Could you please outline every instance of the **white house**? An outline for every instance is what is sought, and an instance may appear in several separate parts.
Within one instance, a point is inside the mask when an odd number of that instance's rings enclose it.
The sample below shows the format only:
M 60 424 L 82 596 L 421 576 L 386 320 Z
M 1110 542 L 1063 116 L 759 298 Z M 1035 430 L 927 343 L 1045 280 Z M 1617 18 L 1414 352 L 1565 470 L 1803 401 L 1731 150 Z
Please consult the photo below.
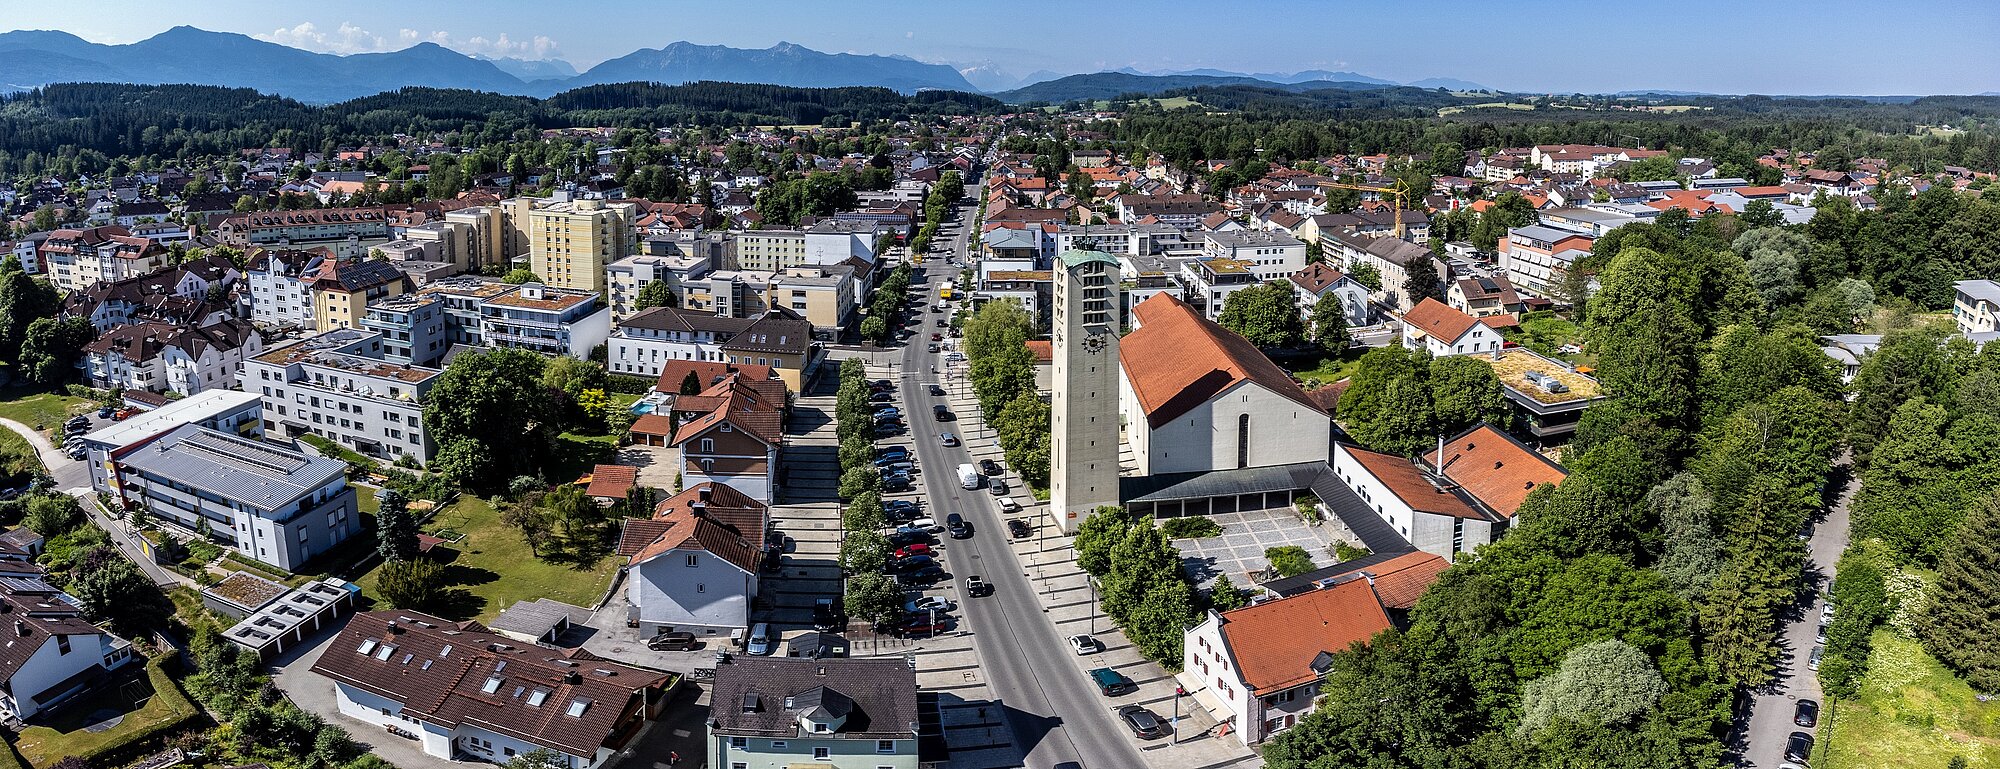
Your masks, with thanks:
M 442 760 L 472 759 L 503 764 L 516 756 L 544 748 L 556 752 L 558 764 L 569 769 L 594 769 L 625 747 L 664 708 L 669 675 L 614 663 L 578 649 L 564 650 L 522 643 L 492 632 L 476 622 L 453 622 L 417 612 L 390 610 L 356 614 L 327 646 L 310 670 L 330 680 L 340 714 L 365 724 L 372 732 L 415 742 L 424 753 Z
M 1139 475 L 1227 470 L 1326 461 L 1332 421 L 1285 372 L 1240 336 L 1203 318 L 1187 304 L 1165 294 L 1153 296 L 1132 309 L 1137 329 L 1120 340 L 1120 401 L 1126 440 L 1135 455 Z
M 6 633 L 6 643 L 0 647 L 0 718 L 27 719 L 88 689 L 102 672 L 121 668 L 137 659 L 129 642 L 84 620 L 75 600 L 43 581 L 40 568 L 24 561 L 8 561 L 0 566 L 0 633 Z
M 1219 258 L 1232 259 L 1249 265 L 1260 282 L 1281 279 L 1305 267 L 1307 258 L 1305 242 L 1282 231 L 1241 231 L 1211 231 L 1202 233 L 1204 256 L 1212 259 Z
M 1367 288 L 1334 267 L 1323 262 L 1310 264 L 1289 276 L 1295 290 L 1301 315 L 1309 324 L 1314 309 L 1325 296 L 1337 296 L 1349 327 L 1367 325 L 1372 317 Z
M 1185 632 L 1181 684 L 1204 702 L 1211 699 L 1220 705 L 1218 716 L 1229 723 L 1231 732 L 1246 745 L 1255 745 L 1291 727 L 1312 710 L 1322 674 L 1328 669 L 1331 656 L 1356 644 L 1366 644 L 1376 634 L 1391 628 L 1391 621 L 1369 579 L 1354 580 L 1221 613 L 1210 611 L 1204 621 Z
M 1501 334 L 1484 319 L 1473 317 L 1431 298 L 1426 298 L 1404 315 L 1402 338 L 1404 346 L 1410 349 L 1427 351 L 1434 357 L 1494 352 L 1502 348 L 1503 340 Z
M 627 623 L 638 625 L 642 638 L 667 631 L 738 636 L 749 626 L 750 606 L 758 591 L 758 576 L 767 517 L 766 505 L 725 485 L 702 482 L 658 504 L 651 518 L 626 520 L 617 551 L 628 559 L 627 582 L 631 616 Z
M 1438 450 L 1416 461 L 1342 444 L 1335 445 L 1332 465 L 1336 476 L 1417 549 L 1448 559 L 1499 538 L 1511 524 L 1525 498 L 1538 486 L 1560 484 L 1566 475 L 1565 469 L 1491 426 L 1481 424 L 1447 440 L 1441 440 Z
M 234 384 L 246 358 L 260 354 L 264 342 L 248 322 L 228 319 L 196 328 L 151 322 L 116 327 L 84 347 L 82 361 L 85 379 L 94 387 L 113 389 L 133 389 L 189 395 L 213 388 L 227 388 Z

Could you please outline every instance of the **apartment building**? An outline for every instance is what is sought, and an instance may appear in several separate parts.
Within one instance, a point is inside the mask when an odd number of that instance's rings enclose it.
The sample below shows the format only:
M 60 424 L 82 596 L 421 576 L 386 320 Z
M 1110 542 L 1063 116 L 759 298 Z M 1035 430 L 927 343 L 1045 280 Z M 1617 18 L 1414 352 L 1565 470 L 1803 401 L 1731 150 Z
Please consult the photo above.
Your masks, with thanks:
M 658 376 L 667 362 L 676 360 L 722 362 L 740 365 L 768 366 L 796 393 L 824 355 L 824 350 L 811 339 L 813 325 L 785 308 L 774 309 L 754 318 L 735 318 L 666 307 L 646 310 L 622 323 L 608 340 L 608 363 L 610 372 L 643 376 Z
M 445 213 L 442 219 L 402 228 L 401 239 L 423 247 L 428 260 L 449 263 L 459 272 L 477 271 L 486 266 L 504 264 L 502 256 L 504 249 L 503 219 L 497 207 L 469 207 Z
M 1206 319 L 1215 320 L 1220 316 L 1229 295 L 1241 290 L 1256 286 L 1261 282 L 1256 273 L 1256 265 L 1229 258 L 1204 258 L 1187 261 L 1183 266 L 1181 276 L 1189 303 L 1199 308 Z
M 422 424 L 423 399 L 441 370 L 392 362 L 383 358 L 387 347 L 380 332 L 340 328 L 275 349 L 246 361 L 241 378 L 242 390 L 262 398 L 262 427 L 267 432 L 291 438 L 313 433 L 362 454 L 392 460 L 409 454 L 427 463 L 435 453 L 436 445 Z
M 217 236 L 223 243 L 240 248 L 346 240 L 385 240 L 391 237 L 392 212 L 380 206 L 374 207 L 252 212 L 228 217 L 216 229 Z
M 391 297 L 369 305 L 359 325 L 363 329 L 380 333 L 382 337 L 384 360 L 394 363 L 430 366 L 443 358 L 450 348 L 443 295 L 433 292 L 419 292 Z
M 1210 259 L 1228 259 L 1249 265 L 1258 282 L 1282 279 L 1304 268 L 1306 264 L 1306 243 L 1286 233 L 1272 231 L 1233 230 L 1202 233 L 1204 256 Z
M 738 656 L 717 664 L 708 730 L 706 766 L 735 769 L 784 769 L 792 767 L 843 769 L 916 769 L 920 766 L 918 690 L 914 666 L 899 658 L 758 658 Z
M 673 254 L 645 254 L 624 258 L 606 267 L 607 296 L 614 320 L 622 320 L 639 311 L 636 304 L 640 292 L 648 285 L 665 281 L 671 294 L 678 296 L 684 283 L 705 277 L 713 268 L 713 261 L 705 255 Z
M 502 202 L 506 226 L 518 230 L 516 254 L 526 253 L 529 259 L 528 267 L 550 287 L 595 292 L 605 291 L 606 266 L 631 255 L 635 246 L 633 224 L 638 213 L 635 203 L 587 199 L 578 200 L 515 198 Z
M 785 308 L 805 319 L 824 337 L 830 339 L 851 322 L 859 306 L 862 290 L 855 276 L 856 270 L 851 264 L 814 265 L 789 266 L 768 284 L 764 305 Z
M 296 250 L 292 249 L 260 248 L 250 252 L 246 277 L 251 296 L 251 320 L 261 328 L 280 328 L 313 329 L 318 316 L 313 309 L 311 284 L 324 262 L 333 256 L 327 249 Z
M 2000 296 L 2000 283 L 1984 279 L 1956 281 L 1953 315 L 1958 330 L 1960 334 L 1991 333 L 2000 330 Z
M 403 294 L 410 289 L 410 279 L 387 260 L 343 261 L 328 259 L 321 261 L 320 268 L 311 280 L 312 305 L 315 318 L 313 328 L 322 331 L 357 327 L 367 307 L 372 302 Z
M 483 331 L 481 305 L 487 300 L 516 290 L 515 286 L 495 279 L 473 276 L 455 276 L 426 285 L 420 292 L 442 298 L 447 347 L 461 345 L 476 347 L 486 345 Z
M 1538 224 L 1510 229 L 1505 243 L 1501 245 L 1497 263 L 1517 290 L 1524 290 L 1535 296 L 1553 298 L 1564 276 L 1577 258 L 1588 256 L 1595 239 L 1579 232 Z
M 775 272 L 739 270 L 715 270 L 698 279 L 683 281 L 679 286 L 679 306 L 695 312 L 705 312 L 720 316 L 741 318 L 758 314 L 768 309 L 767 297 L 771 286 L 778 276 Z
M 145 322 L 114 327 L 84 347 L 81 362 L 85 381 L 96 388 L 170 392 L 184 396 L 233 385 L 245 359 L 264 350 L 262 339 L 248 322 L 230 318 L 197 328 L 157 322 Z
M 211 290 L 227 290 L 242 276 L 225 256 L 212 255 L 152 273 L 110 282 L 101 282 L 70 293 L 63 298 L 60 312 L 63 317 L 87 318 L 101 334 L 122 325 L 147 322 L 158 322 L 181 326 L 207 326 L 233 317 L 231 307 L 224 302 L 208 302 Z
M 79 290 L 101 282 L 115 281 L 151 273 L 166 266 L 167 249 L 150 239 L 132 236 L 123 226 L 110 225 L 83 229 L 66 228 L 51 231 L 41 244 L 38 258 L 52 285 L 64 292 Z
M 764 272 L 777 272 L 789 267 L 808 264 L 829 265 L 853 259 L 872 264 L 874 241 L 880 229 L 876 222 L 827 219 L 802 229 L 746 230 L 729 232 L 726 261 L 731 269 Z
M 217 388 L 204 391 L 109 424 L 82 437 L 81 441 L 88 454 L 86 466 L 90 473 L 92 490 L 101 493 L 115 493 L 115 477 L 109 473 L 112 459 L 127 450 L 183 425 L 196 424 L 227 433 L 251 436 L 261 435 L 263 402 L 257 394 Z
M 308 455 L 296 450 L 188 423 L 126 450 L 112 459 L 117 495 L 128 509 L 145 508 L 154 518 L 229 546 L 248 557 L 292 571 L 356 533 L 360 526 L 354 490 L 346 484 L 346 464 L 338 460 Z
M 521 285 L 515 290 L 486 299 L 479 305 L 482 340 L 489 347 L 526 349 L 546 355 L 565 355 L 581 359 L 589 357 L 593 349 L 607 340 L 611 325 L 611 310 L 601 304 L 597 291 L 567 290 L 532 282 Z

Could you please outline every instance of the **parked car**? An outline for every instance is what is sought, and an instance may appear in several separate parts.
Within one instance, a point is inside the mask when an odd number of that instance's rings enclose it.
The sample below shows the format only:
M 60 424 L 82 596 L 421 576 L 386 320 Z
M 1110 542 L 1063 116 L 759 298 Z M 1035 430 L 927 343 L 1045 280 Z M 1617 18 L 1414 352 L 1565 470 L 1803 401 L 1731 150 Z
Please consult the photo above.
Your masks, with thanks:
M 903 608 L 906 613 L 913 614 L 924 613 L 932 611 L 947 612 L 954 610 L 957 606 L 948 599 L 941 596 L 926 596 L 905 603 Z
M 921 530 L 931 534 L 936 534 L 944 531 L 944 527 L 933 518 L 927 517 L 922 517 L 911 521 L 903 528 Z
M 943 432 L 939 434 L 940 444 L 945 447 L 954 447 L 960 445 L 959 439 L 954 433 L 948 432 Z
M 110 418 L 114 412 L 113 406 L 105 405 L 98 410 L 97 415 L 99 419 Z
M 962 539 L 969 538 L 973 533 L 971 524 L 958 513 L 952 513 L 947 516 L 946 529 L 950 536 L 955 539 Z
M 1093 636 L 1086 634 L 1078 634 L 1068 637 L 1067 642 L 1077 655 L 1082 656 L 1096 653 L 1101 650 L 1101 645 Z
M 845 628 L 847 619 L 844 615 L 844 608 L 839 597 L 821 598 L 816 601 L 813 612 L 813 624 L 815 629 L 824 632 L 834 632 Z
M 1032 528 L 1027 522 L 1021 519 L 1016 518 L 1012 519 L 1008 519 L 1006 524 L 1010 537 L 1017 539 L 1028 538 L 1032 533 Z
M 882 490 L 886 492 L 906 492 L 914 490 L 914 481 L 907 475 L 897 475 L 892 477 L 886 478 L 882 481 Z
M 918 503 L 908 500 L 887 500 L 883 504 L 885 515 L 893 515 L 910 514 L 912 518 L 919 516 L 915 515 L 920 512 L 921 507 Z
M 874 437 L 877 439 L 892 437 L 905 433 L 905 427 L 899 423 L 891 423 L 889 424 L 877 424 L 874 428 Z
M 871 391 L 892 391 L 895 387 L 894 383 L 890 380 L 875 380 L 869 383 L 869 387 Z
M 940 333 L 934 332 L 930 336 L 930 340 L 933 342 L 939 342 L 943 341 L 944 336 Z
M 772 654 L 775 648 L 775 637 L 767 623 L 756 623 L 752 628 L 746 644 L 745 653 L 754 656 L 768 656 Z
M 982 597 L 989 596 L 993 593 L 994 587 L 977 575 L 969 576 L 966 583 L 966 592 L 969 597 Z
M 879 459 L 910 459 L 912 455 L 910 451 L 907 447 L 899 446 L 892 446 L 876 449 L 875 456 Z
M 898 529 L 887 535 L 888 542 L 893 547 L 905 547 L 916 544 L 929 544 L 932 540 L 931 535 L 923 531 L 903 529 Z
M 1796 726 L 1811 728 L 1816 726 L 1820 708 L 1818 703 L 1814 700 L 1806 699 L 1800 699 L 1795 704 L 1793 720 Z
M 890 419 L 900 419 L 902 415 L 900 409 L 894 406 L 885 406 L 872 411 L 872 417 L 878 421 Z
M 1009 497 L 1001 497 L 997 502 L 1002 514 L 1009 515 L 1019 513 L 1022 509 L 1019 503 Z
M 1008 485 L 1004 479 L 999 477 L 992 477 L 988 483 L 988 489 L 991 494 L 997 497 L 1004 497 L 1010 490 Z
M 875 460 L 875 466 L 879 468 L 884 468 L 900 466 L 907 467 L 913 467 L 915 463 L 912 457 L 907 454 L 898 454 L 894 455 L 879 457 Z
M 1824 606 L 1820 616 L 1819 624 L 1824 625 L 1830 625 L 1835 616 L 1835 605 L 1829 601 Z
M 1143 707 L 1135 705 L 1128 705 L 1117 710 L 1120 720 L 1140 739 L 1156 739 L 1166 736 L 1171 728 L 1155 714 Z
M 980 471 L 982 474 L 990 476 L 1001 475 L 1002 469 L 999 464 L 990 459 L 982 459 L 977 462 Z
M 1824 646 L 1814 646 L 1811 651 L 1809 656 L 1808 667 L 1810 671 L 1819 671 L 1824 653 Z
M 657 651 L 687 651 L 697 648 L 698 643 L 694 634 L 687 632 L 662 632 L 648 641 L 648 648 Z
M 912 572 L 923 568 L 937 565 L 936 559 L 929 555 L 919 554 L 897 559 L 889 563 L 887 567 L 891 572 Z
M 1821 624 L 1815 626 L 1815 643 L 1822 645 L 1827 644 L 1827 625 Z
M 927 636 L 942 632 L 948 629 L 948 623 L 943 620 L 932 621 L 928 616 L 914 616 L 903 619 L 891 628 L 891 632 L 897 635 L 908 637 Z
M 939 566 L 933 565 L 917 570 L 898 574 L 897 578 L 900 583 L 907 586 L 928 586 L 947 579 L 949 575 Z
M 871 402 L 888 402 L 893 400 L 894 396 L 893 392 L 885 390 L 873 392 L 868 399 Z
M 1136 691 L 1136 684 L 1123 674 L 1109 668 L 1098 668 L 1089 670 L 1088 674 L 1104 696 L 1117 696 Z
M 1783 755 L 1786 760 L 1804 764 L 1808 763 L 1815 740 L 1811 734 L 1804 732 L 1792 732 L 1788 737 Z

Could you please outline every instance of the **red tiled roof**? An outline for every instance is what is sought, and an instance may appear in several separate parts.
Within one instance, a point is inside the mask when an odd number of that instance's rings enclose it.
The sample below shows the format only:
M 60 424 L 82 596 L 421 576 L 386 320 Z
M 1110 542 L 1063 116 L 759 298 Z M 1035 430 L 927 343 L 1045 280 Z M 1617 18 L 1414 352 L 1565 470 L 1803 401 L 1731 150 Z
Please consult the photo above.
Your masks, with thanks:
M 1183 302 L 1163 292 L 1146 299 L 1132 309 L 1141 327 L 1124 337 L 1119 344 L 1121 362 L 1134 391 L 1153 428 L 1161 426 L 1243 381 L 1255 382 L 1278 395 L 1315 409 L 1319 408 L 1285 372 L 1248 341 L 1206 319 Z
M 1567 472 L 1555 463 L 1490 426 L 1480 425 L 1448 441 L 1443 450 L 1442 474 L 1489 508 L 1511 519 L 1529 493 L 1540 484 L 1561 484 Z M 1438 464 L 1438 455 L 1431 453 L 1424 458 L 1430 463 Z
M 1244 683 L 1258 693 L 1282 690 L 1316 678 L 1310 663 L 1322 652 L 1337 653 L 1357 643 L 1366 643 L 1376 634 L 1391 628 L 1390 620 L 1367 580 L 1354 580 L 1345 583 L 1222 613 L 1220 629 Z
M 1052 340 L 1026 340 L 1025 345 L 1037 362 L 1049 362 L 1053 360 Z
M 664 393 L 679 393 L 681 385 L 690 372 L 695 374 L 700 389 L 705 390 L 711 387 L 730 374 L 739 373 L 751 379 L 775 379 L 775 375 L 769 366 L 706 361 L 672 360 L 662 364 L 661 374 L 657 379 L 655 388 Z
M 636 468 L 630 466 L 598 464 L 594 466 L 592 473 L 588 477 L 587 496 L 601 498 L 623 498 L 636 484 Z
M 639 417 L 631 427 L 630 432 L 636 434 L 669 436 L 673 434 L 673 423 L 670 417 L 656 413 L 648 413 Z
M 616 551 L 636 565 L 677 549 L 696 549 L 708 551 L 753 574 L 757 572 L 760 548 L 764 535 L 767 506 L 728 486 L 711 482 L 699 484 L 659 503 L 652 518 L 627 520 Z
M 1481 321 L 1432 298 L 1426 298 L 1403 316 L 1405 324 L 1449 344 L 1461 338 Z
M 1413 551 L 1395 557 L 1368 568 L 1367 572 L 1373 576 L 1375 591 L 1383 606 L 1394 609 L 1411 609 L 1429 586 L 1435 582 L 1440 574 L 1452 565 L 1449 560 L 1437 555 L 1420 551 Z
M 1422 470 L 1403 457 L 1369 451 L 1351 446 L 1343 446 L 1367 472 L 1378 480 L 1410 508 L 1419 512 L 1476 520 L 1486 520 L 1484 516 L 1457 496 L 1431 483 Z

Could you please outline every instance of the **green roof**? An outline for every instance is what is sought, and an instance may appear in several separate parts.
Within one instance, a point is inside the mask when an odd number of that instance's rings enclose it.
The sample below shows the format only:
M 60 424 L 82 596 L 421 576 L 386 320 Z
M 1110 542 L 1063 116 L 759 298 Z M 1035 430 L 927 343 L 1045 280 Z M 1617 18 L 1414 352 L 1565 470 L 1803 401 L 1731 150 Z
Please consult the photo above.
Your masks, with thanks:
M 1097 262 L 1103 263 L 1114 267 L 1119 266 L 1116 258 L 1105 252 L 1094 250 L 1069 250 L 1061 253 L 1060 257 L 1066 268 L 1073 269 L 1086 263 Z

